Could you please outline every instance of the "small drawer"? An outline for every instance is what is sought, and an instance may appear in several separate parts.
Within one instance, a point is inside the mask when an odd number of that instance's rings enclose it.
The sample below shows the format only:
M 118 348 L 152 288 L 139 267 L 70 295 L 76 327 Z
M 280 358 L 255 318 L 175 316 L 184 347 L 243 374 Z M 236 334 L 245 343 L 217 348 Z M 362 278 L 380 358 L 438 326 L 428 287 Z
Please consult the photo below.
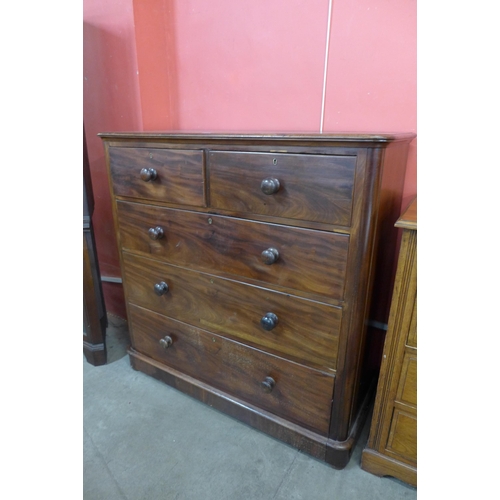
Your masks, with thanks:
M 412 353 L 406 352 L 403 359 L 402 370 L 396 397 L 397 401 L 416 407 L 417 405 L 417 356 Z
M 155 257 L 180 266 L 210 272 L 222 272 L 288 288 L 339 299 L 343 299 L 349 236 L 336 233 L 291 227 L 199 213 L 118 201 L 117 208 L 122 248 L 129 251 Z M 162 236 L 155 240 L 149 236 L 149 228 L 160 228 Z
M 411 347 L 417 348 L 417 298 L 415 295 L 415 299 L 410 323 L 408 333 L 407 340 L 406 344 Z
M 184 269 L 123 252 L 123 259 L 126 297 L 129 302 L 168 316 L 178 320 L 234 339 L 263 350 L 315 368 L 332 370 L 336 368 L 338 341 L 342 312 L 341 308 L 329 305 L 207 274 Z
M 136 306 L 129 305 L 131 334 L 134 349 L 164 364 L 268 411 L 325 435 L 328 433 L 330 410 L 333 393 L 334 377 L 317 370 L 310 369 L 213 334 Z
M 416 463 L 417 459 L 417 419 L 415 416 L 398 409 L 394 409 L 387 445 L 387 450 L 397 454 L 406 459 Z
M 110 169 L 114 194 L 120 196 L 138 198 L 192 206 L 206 206 L 205 199 L 204 164 L 202 151 L 196 150 L 185 150 L 142 148 L 112 147 L 109 149 Z
M 245 214 L 257 214 L 345 226 L 349 226 L 351 222 L 352 203 L 356 156 L 329 156 L 323 155 L 223 152 L 214 151 L 209 154 L 210 207 Z

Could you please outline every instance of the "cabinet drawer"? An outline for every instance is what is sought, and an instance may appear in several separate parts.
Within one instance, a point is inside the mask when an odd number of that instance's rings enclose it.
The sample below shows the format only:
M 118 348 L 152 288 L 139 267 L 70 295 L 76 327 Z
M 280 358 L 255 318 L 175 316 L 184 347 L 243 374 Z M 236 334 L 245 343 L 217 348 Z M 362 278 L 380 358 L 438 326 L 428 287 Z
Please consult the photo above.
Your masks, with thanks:
M 415 299 L 409 328 L 407 340 L 407 345 L 411 347 L 417 348 L 417 296 Z
M 184 150 L 141 148 L 111 147 L 109 151 L 111 177 L 115 195 L 153 200 L 178 204 L 196 206 L 205 206 L 205 192 L 203 152 L 198 150 Z M 141 179 L 141 169 L 154 169 L 157 178 L 148 181 Z
M 123 202 L 117 202 L 117 209 L 122 247 L 127 250 L 153 256 L 179 266 L 214 272 L 223 272 L 293 289 L 339 299 L 343 297 L 349 236 L 321 231 L 281 226 L 225 217 Z M 147 235 L 150 227 L 161 227 L 164 236 L 154 241 Z M 264 263 L 262 254 L 266 250 L 268 256 L 277 256 L 276 262 L 269 264 Z
M 393 415 L 387 446 L 387 450 L 396 453 L 409 460 L 416 462 L 417 460 L 417 421 L 416 417 L 412 415 L 397 409 L 395 409 Z
M 352 200 L 356 158 L 349 156 L 326 156 L 318 155 L 226 152 L 210 152 L 209 159 L 210 207 L 242 213 L 258 214 L 347 226 L 351 223 Z M 264 179 L 279 180 L 279 188 L 275 194 L 264 194 L 261 184 Z M 268 182 L 268 186 L 272 188 L 274 182 Z
M 400 402 L 411 405 L 415 407 L 417 406 L 417 358 L 416 354 L 409 353 L 405 353 L 403 360 L 401 375 L 397 392 L 396 399 Z
M 341 308 L 276 292 L 203 273 L 188 270 L 124 253 L 123 259 L 127 301 L 189 324 L 242 341 L 247 344 L 317 368 L 335 369 L 341 318 Z M 261 327 L 261 318 L 272 312 L 278 317 L 276 326 L 269 331 Z M 155 293 L 155 285 L 163 282 L 168 285 L 168 291 L 160 296 Z
M 135 306 L 129 306 L 132 333 L 136 350 L 152 358 L 268 411 L 324 434 L 328 432 L 330 409 L 332 398 L 334 377 L 259 351 L 235 342 Z M 271 377 L 274 382 L 271 392 L 265 392 L 261 384 L 267 377 Z M 165 343 L 166 349 L 158 342 L 166 337 L 171 344 Z

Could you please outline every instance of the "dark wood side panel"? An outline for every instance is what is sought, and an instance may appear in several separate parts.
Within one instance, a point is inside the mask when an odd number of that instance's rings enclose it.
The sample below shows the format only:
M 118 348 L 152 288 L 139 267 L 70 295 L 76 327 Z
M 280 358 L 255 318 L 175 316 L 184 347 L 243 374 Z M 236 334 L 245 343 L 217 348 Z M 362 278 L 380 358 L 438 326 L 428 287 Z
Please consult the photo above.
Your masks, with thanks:
M 313 230 L 270 224 L 200 213 L 156 207 L 134 203 L 118 202 L 117 206 L 122 246 L 125 250 L 157 258 L 179 266 L 211 272 L 222 272 L 302 291 L 323 295 L 341 300 L 343 295 L 349 236 Z M 270 265 L 263 263 L 261 253 L 271 247 L 278 251 L 278 260 Z M 148 235 L 149 227 L 162 227 L 165 236 L 153 241 Z
M 269 411 L 303 425 L 307 428 L 325 434 L 328 429 L 333 382 L 333 376 L 285 360 L 171 319 L 136 306 L 130 306 L 131 318 L 131 329 L 136 350 L 189 375 Z M 270 393 L 266 393 L 260 385 L 267 377 L 271 377 L 276 382 Z M 158 342 L 167 335 L 173 343 L 165 350 Z
M 112 147 L 109 151 L 110 170 L 115 195 L 161 201 L 192 206 L 205 206 L 204 160 L 203 151 L 193 150 L 173 150 L 167 149 Z M 157 172 L 157 178 L 146 182 L 140 178 L 142 168 L 153 169 Z
M 106 333 L 107 321 L 106 310 L 103 298 L 97 257 L 92 226 L 83 230 L 83 351 L 88 362 L 96 366 L 102 365 L 106 364 L 107 357 L 106 344 Z
M 209 170 L 210 200 L 211 207 L 251 214 L 260 214 L 349 226 L 351 222 L 352 200 L 356 158 L 347 156 L 296 155 L 275 153 L 244 153 L 212 151 L 208 154 Z M 267 178 L 279 179 L 280 187 L 276 194 L 266 195 L 261 191 L 261 182 Z
M 337 340 L 341 319 L 341 308 L 307 300 L 202 273 L 191 271 L 131 255 L 123 252 L 124 270 L 128 288 L 128 301 L 133 303 L 190 324 L 243 342 L 247 344 L 316 368 L 322 368 L 333 371 L 336 365 Z M 264 330 L 259 322 L 268 311 L 278 315 L 278 325 L 270 331 Z M 154 293 L 154 285 L 163 281 L 168 285 L 169 291 L 160 297 Z
M 405 173 L 408 143 L 394 143 L 383 149 L 372 149 L 358 155 L 353 211 L 353 225 L 351 233 L 347 271 L 349 278 L 346 283 L 344 318 L 344 329 L 341 335 L 339 351 L 344 355 L 339 361 L 335 401 L 333 405 L 332 436 L 336 439 L 344 439 L 362 403 L 364 396 L 376 373 L 372 371 L 363 370 L 368 320 L 375 319 L 385 323 L 389 314 L 386 308 L 392 291 L 387 287 L 395 268 L 397 231 L 394 225 L 400 213 L 401 199 Z M 381 316 L 377 313 L 383 311 Z

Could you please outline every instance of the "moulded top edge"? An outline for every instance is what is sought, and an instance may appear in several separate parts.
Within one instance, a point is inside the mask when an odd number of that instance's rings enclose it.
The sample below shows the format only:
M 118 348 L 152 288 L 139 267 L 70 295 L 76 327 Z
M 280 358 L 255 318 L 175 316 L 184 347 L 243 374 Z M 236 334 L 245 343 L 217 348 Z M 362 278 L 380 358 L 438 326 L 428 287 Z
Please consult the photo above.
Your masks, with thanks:
M 249 133 L 231 133 L 187 132 L 186 131 L 178 132 L 171 131 L 165 132 L 155 131 L 147 132 L 102 132 L 97 135 L 104 139 L 142 139 L 159 140 L 164 139 L 177 140 L 211 140 L 266 141 L 302 141 L 329 142 L 382 143 L 387 143 L 397 141 L 409 141 L 417 136 L 413 133 L 382 133 L 378 134 L 362 133 L 326 133 L 320 134 L 306 133 L 302 134 L 284 133 L 265 134 Z

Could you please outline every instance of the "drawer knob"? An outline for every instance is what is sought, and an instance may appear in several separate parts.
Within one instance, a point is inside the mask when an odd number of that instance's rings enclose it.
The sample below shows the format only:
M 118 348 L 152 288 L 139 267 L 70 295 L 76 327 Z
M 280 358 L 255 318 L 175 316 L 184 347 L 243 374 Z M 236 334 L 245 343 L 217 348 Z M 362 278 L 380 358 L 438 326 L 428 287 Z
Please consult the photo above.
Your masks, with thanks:
M 173 341 L 171 337 L 169 336 L 165 336 L 164 338 L 160 339 L 159 343 L 165 350 L 169 348 L 172 345 Z
M 275 263 L 279 258 L 279 251 L 275 248 L 271 247 L 263 251 L 261 255 L 263 263 L 267 265 L 270 265 Z
M 261 189 L 264 194 L 269 195 L 275 194 L 280 188 L 280 183 L 278 179 L 274 178 L 265 178 L 261 183 Z
M 163 230 L 160 226 L 157 226 L 153 228 L 150 228 L 148 232 L 149 236 L 152 240 L 157 240 L 161 239 L 164 235 L 164 231 Z
M 143 181 L 146 182 L 152 181 L 156 179 L 157 177 L 157 171 L 153 168 L 142 168 L 140 172 L 140 176 Z
M 261 386 L 264 392 L 269 393 L 272 391 L 275 385 L 275 380 L 271 377 L 267 376 L 261 383 Z
M 169 290 L 168 284 L 162 281 L 163 282 L 156 283 L 154 286 L 154 290 L 156 294 L 156 295 L 161 296 L 168 292 Z
M 277 315 L 271 312 L 268 312 L 262 317 L 260 322 L 262 327 L 266 330 L 269 331 L 273 329 L 278 323 L 278 319 Z

